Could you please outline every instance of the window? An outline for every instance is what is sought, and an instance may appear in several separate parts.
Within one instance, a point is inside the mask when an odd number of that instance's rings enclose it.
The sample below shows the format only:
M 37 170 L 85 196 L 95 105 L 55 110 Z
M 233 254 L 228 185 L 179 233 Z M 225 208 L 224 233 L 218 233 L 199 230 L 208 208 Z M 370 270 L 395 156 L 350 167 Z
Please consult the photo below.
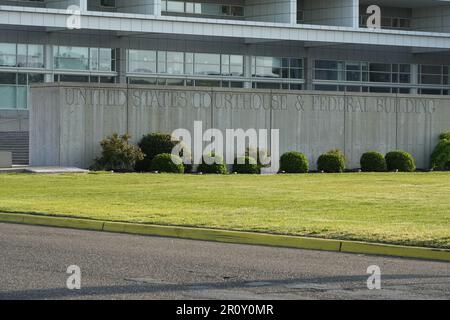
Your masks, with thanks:
M 166 59 L 167 63 L 166 72 L 169 74 L 184 74 L 184 53 L 180 52 L 167 52 L 167 57 Z
M 13 72 L 11 73 L 0 73 L 0 96 L 2 97 L 0 100 L 0 109 L 26 109 L 27 107 L 28 85 L 35 83 L 40 83 L 44 82 L 44 74 L 37 74 L 17 73 Z
M 44 46 L 42 45 L 28 45 L 27 48 L 27 67 L 32 68 L 44 68 Z
M 254 57 L 252 66 L 253 70 L 252 75 L 256 77 L 281 78 L 281 62 L 282 64 L 281 58 L 267 57 Z
M 116 7 L 116 1 L 114 0 L 101 0 L 100 3 L 101 6 L 104 7 Z
M 89 48 L 79 47 L 70 47 L 60 46 L 55 48 L 54 56 L 55 66 L 56 69 L 81 70 L 89 70 Z
M 189 75 L 193 75 L 194 71 L 194 54 L 192 53 L 185 53 L 185 74 Z
M 7 67 L 34 68 L 44 68 L 44 45 L 22 44 L 12 44 L 0 43 L 0 66 Z
M 212 16 L 242 17 L 244 16 L 244 7 L 236 5 L 220 4 L 220 2 L 216 3 L 190 2 L 180 1 L 162 0 L 161 4 L 162 6 L 162 12 L 181 13 L 201 15 Z
M 411 19 L 408 17 L 382 17 L 381 21 L 381 25 L 383 28 L 392 29 L 406 29 L 406 30 L 411 28 Z M 365 15 L 360 15 L 360 27 L 366 28 L 367 26 L 367 20 L 369 16 L 370 15 L 363 14 Z
M 156 65 L 156 55 L 157 57 L 156 51 L 134 50 L 129 50 L 128 55 L 128 71 L 136 73 L 156 73 L 157 70 Z
M 90 70 L 97 71 L 111 71 L 115 69 L 115 67 L 114 50 L 106 48 L 90 48 Z
M 12 67 L 16 66 L 17 60 L 17 51 L 16 44 L 0 43 L 0 66 L 8 66 Z
M 449 85 L 448 79 L 449 75 L 449 66 L 427 65 L 419 65 L 419 84 L 436 85 Z
M 303 59 L 291 58 L 264 57 L 253 57 L 252 61 L 252 73 L 253 77 L 281 78 L 290 79 L 303 79 Z
M 108 48 L 94 48 L 78 47 L 56 46 L 54 49 L 54 69 L 67 70 L 115 71 L 115 50 Z
M 411 83 L 411 66 L 408 64 L 391 64 L 375 63 L 361 62 L 345 61 L 323 60 L 316 60 L 315 63 L 315 73 L 314 71 L 315 80 L 338 81 L 361 82 L 390 83 L 402 83 L 407 84 Z
M 221 56 L 222 62 L 222 69 L 221 74 L 225 76 L 243 76 L 244 72 L 244 60 L 243 56 L 239 55 L 223 55 Z
M 315 72 L 314 72 L 316 80 L 344 80 L 344 73 L 345 63 L 341 61 L 327 60 L 316 60 L 315 63 Z M 348 70 L 351 71 L 353 70 Z
M 194 57 L 195 64 L 194 68 L 195 74 L 200 75 L 221 75 L 221 68 L 220 55 L 218 54 L 195 53 L 195 59 Z
M 369 81 L 372 82 L 392 82 L 391 74 L 392 70 L 392 68 L 391 64 L 371 63 L 369 67 Z

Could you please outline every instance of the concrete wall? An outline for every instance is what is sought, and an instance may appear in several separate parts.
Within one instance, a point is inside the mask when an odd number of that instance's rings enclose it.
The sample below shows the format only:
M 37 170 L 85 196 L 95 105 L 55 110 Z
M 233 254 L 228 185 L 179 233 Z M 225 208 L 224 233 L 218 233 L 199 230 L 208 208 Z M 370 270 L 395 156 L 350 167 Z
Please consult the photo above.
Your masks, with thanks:
M 361 153 L 373 150 L 384 153 L 397 149 L 404 149 L 415 156 L 419 168 L 428 168 L 431 152 L 436 144 L 440 133 L 450 129 L 450 97 L 429 97 L 364 94 L 346 95 L 342 93 L 327 93 L 217 89 L 209 88 L 153 88 L 136 86 L 92 85 L 85 87 L 81 85 L 47 85 L 34 86 L 31 91 L 32 101 L 30 137 L 30 160 L 32 165 L 52 165 L 89 167 L 100 151 L 99 141 L 114 132 L 131 134 L 136 143 L 145 133 L 160 131 L 169 133 L 178 128 L 193 130 L 194 121 L 203 121 L 203 128 L 234 129 L 264 128 L 280 130 L 280 152 L 295 150 L 306 153 L 314 169 L 318 156 L 331 149 L 338 148 L 345 151 L 349 168 L 358 168 Z
M 0 110 L 0 132 L 23 131 L 28 131 L 29 127 L 29 112 L 26 110 Z
M 296 15 L 296 0 L 245 0 L 245 14 L 246 20 L 257 21 L 271 22 L 288 23 L 295 23 Z

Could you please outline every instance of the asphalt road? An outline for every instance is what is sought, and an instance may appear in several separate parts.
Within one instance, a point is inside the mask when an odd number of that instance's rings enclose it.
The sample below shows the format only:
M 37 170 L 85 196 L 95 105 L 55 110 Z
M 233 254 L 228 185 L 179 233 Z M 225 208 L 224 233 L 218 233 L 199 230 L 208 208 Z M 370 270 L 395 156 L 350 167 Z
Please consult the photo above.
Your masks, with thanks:
M 0 299 L 249 299 L 450 299 L 450 264 L 416 260 L 313 251 L 215 243 L 209 242 L 138 236 L 8 224 L 0 224 Z M 70 290 L 66 288 L 67 268 L 71 265 L 78 265 L 81 270 L 81 290 Z M 367 290 L 367 267 L 377 264 L 381 270 L 381 290 Z

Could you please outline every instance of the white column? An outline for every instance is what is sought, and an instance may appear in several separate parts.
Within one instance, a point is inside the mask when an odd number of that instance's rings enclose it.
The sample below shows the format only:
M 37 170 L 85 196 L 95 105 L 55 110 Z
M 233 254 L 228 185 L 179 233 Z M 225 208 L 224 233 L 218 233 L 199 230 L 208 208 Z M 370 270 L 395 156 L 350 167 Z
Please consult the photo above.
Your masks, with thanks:
M 359 28 L 359 14 L 360 16 L 359 9 L 359 0 L 353 0 L 353 28 Z
M 154 5 L 153 11 L 154 13 L 153 14 L 157 16 L 161 16 L 161 8 L 162 10 L 161 4 L 161 0 L 153 0 L 153 7 Z
M 80 8 L 81 12 L 87 11 L 88 9 L 87 0 L 79 0 L 80 2 Z
M 297 0 L 291 0 L 290 3 L 290 23 L 294 25 L 297 23 Z

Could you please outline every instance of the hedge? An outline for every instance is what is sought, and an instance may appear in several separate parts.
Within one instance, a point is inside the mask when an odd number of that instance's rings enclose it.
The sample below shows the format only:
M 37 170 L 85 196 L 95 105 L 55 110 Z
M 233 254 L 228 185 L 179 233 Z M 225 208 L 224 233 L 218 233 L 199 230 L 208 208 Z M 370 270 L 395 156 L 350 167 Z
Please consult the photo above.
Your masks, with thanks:
M 339 150 L 332 150 L 322 155 L 321 155 L 318 160 L 317 162 L 318 170 L 321 171 L 328 173 L 339 173 L 344 172 L 344 171 L 346 167 L 345 165 L 346 161 L 344 154 Z
M 361 168 L 362 171 L 367 172 L 384 172 L 387 170 L 387 166 L 385 158 L 381 153 L 376 152 L 372 151 L 373 152 L 367 152 L 363 154 L 360 160 Z
M 136 171 L 145 172 L 152 171 L 151 166 L 152 161 L 157 155 L 162 154 L 171 154 L 174 147 L 183 142 L 174 139 L 170 134 L 162 133 L 152 133 L 144 136 L 138 144 L 140 148 L 145 155 L 144 159 L 137 162 L 135 167 Z M 186 171 L 189 171 L 189 167 L 185 167 Z M 179 156 L 183 156 L 181 153 Z
M 180 157 L 175 155 L 164 153 L 165 154 L 160 154 L 154 157 L 151 163 L 150 167 L 152 171 L 156 171 L 166 173 L 184 173 L 184 166 Z
M 433 152 L 431 157 L 431 161 L 432 169 L 435 170 L 442 171 L 446 170 L 450 170 L 450 139 L 441 139 L 436 147 Z M 445 137 L 444 133 L 441 137 Z
M 301 153 L 297 152 L 288 152 L 284 154 L 283 154 L 280 159 L 280 172 L 293 173 L 307 173 L 309 170 L 309 162 L 305 155 Z
M 235 159 L 233 167 L 233 172 L 239 173 L 242 174 L 260 174 L 261 170 L 260 166 L 257 163 L 256 159 L 253 158 L 248 156 L 244 156 L 246 157 L 239 157 Z
M 412 155 L 406 152 L 401 150 L 397 150 L 397 151 L 390 152 L 386 155 L 386 159 L 387 167 L 388 171 L 392 171 L 407 172 L 414 172 L 416 169 L 415 161 Z
M 204 154 L 202 163 L 198 166 L 197 171 L 202 173 L 209 174 L 226 174 L 227 172 L 227 168 L 222 157 L 214 154 L 210 154 L 212 155 L 205 155 Z

